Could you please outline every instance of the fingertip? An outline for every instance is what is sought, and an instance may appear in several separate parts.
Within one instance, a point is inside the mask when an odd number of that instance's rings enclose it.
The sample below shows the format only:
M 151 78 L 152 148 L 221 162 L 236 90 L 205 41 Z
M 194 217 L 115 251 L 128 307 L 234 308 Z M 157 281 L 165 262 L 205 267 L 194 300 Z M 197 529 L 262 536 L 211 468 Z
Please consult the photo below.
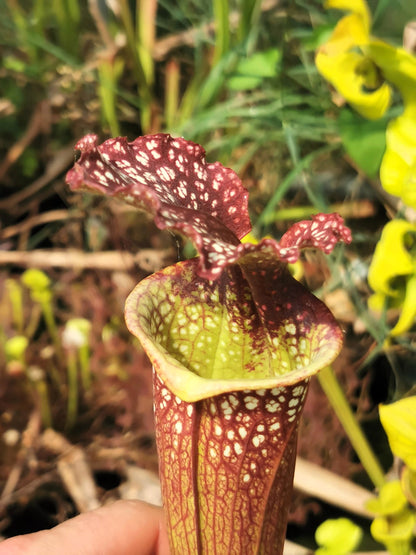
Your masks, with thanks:
M 118 501 L 94 511 L 77 516 L 50 530 L 12 538 L 0 544 L 0 555 L 66 555 L 169 555 L 169 550 L 162 508 L 131 500 L 132 501 Z
M 30 538 L 28 543 L 28 536 L 20 536 L 18 537 L 10 538 L 0 543 L 0 555 L 24 555 L 29 553 L 28 548 L 30 544 Z

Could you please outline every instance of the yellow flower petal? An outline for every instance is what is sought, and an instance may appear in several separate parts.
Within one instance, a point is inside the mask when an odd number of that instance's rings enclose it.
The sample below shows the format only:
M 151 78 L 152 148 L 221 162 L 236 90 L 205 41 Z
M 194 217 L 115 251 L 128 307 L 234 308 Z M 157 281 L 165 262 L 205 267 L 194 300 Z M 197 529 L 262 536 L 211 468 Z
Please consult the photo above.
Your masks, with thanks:
M 365 26 L 368 32 L 370 28 L 371 19 L 370 12 L 366 3 L 364 0 L 327 0 L 324 4 L 325 9 L 331 8 L 343 10 L 351 12 L 358 15 L 361 19 Z
M 385 79 L 395 85 L 400 91 L 407 109 L 412 106 L 412 114 L 408 114 L 408 116 L 416 117 L 416 97 L 415 93 L 416 81 L 416 57 L 402 48 L 397 48 L 389 44 L 379 40 L 371 40 L 364 50 L 381 70 Z
M 402 307 L 401 314 L 395 326 L 391 331 L 391 335 L 396 336 L 406 332 L 414 323 L 416 316 L 416 257 L 411 253 L 412 243 L 411 235 L 416 236 L 416 225 L 403 220 L 394 220 L 386 224 L 376 248 L 369 270 L 368 280 L 375 293 L 367 302 L 371 310 L 380 311 L 384 308 Z
M 371 523 L 371 534 L 377 541 L 385 545 L 389 553 L 394 554 L 400 554 L 404 555 L 410 552 L 410 542 L 412 537 L 413 529 L 415 522 L 415 515 L 410 511 L 405 509 L 398 515 L 392 518 L 378 517 Z
M 393 220 L 385 225 L 380 239 L 376 247 L 373 258 L 369 270 L 368 281 L 372 289 L 379 294 L 381 293 L 388 296 L 396 296 L 400 293 L 392 287 L 392 280 L 400 276 L 411 276 L 415 273 L 414 263 L 410 254 L 406 247 L 406 234 L 411 233 L 416 233 L 416 225 L 410 223 L 404 220 Z
M 337 24 L 329 40 L 320 47 L 320 51 L 329 56 L 347 52 L 357 46 L 362 46 L 368 44 L 369 40 L 368 30 L 363 23 L 362 19 L 356 14 L 351 14 L 342 18 Z
M 382 485 L 377 498 L 370 499 L 365 505 L 366 509 L 372 513 L 379 516 L 386 516 L 396 514 L 402 511 L 407 506 L 407 501 L 402 491 L 400 481 L 398 480 L 393 480 Z
M 352 52 L 328 56 L 322 49 L 317 54 L 316 61 L 316 65 L 319 71 L 341 94 L 352 106 L 356 111 L 365 117 L 372 120 L 382 117 L 386 111 L 390 103 L 391 95 L 391 89 L 385 82 L 377 89 L 370 92 L 365 89 L 369 82 L 363 69 L 363 65 L 372 61 L 356 52 Z
M 412 470 L 416 470 L 416 396 L 411 396 L 396 402 L 389 405 L 380 405 L 379 409 L 380 419 L 388 437 L 389 442 L 392 452 L 397 456 L 404 461 L 407 466 Z
M 405 495 L 411 505 L 416 508 L 416 472 L 412 470 L 405 466 L 401 473 L 401 484 Z
M 368 302 L 369 309 L 375 312 L 382 312 L 386 304 L 386 301 L 387 295 L 382 293 L 375 293 L 369 297 Z
M 396 336 L 400 335 L 404 333 L 411 328 L 415 320 L 416 316 L 416 276 L 412 276 L 406 283 L 406 289 L 401 312 L 399 320 L 391 331 L 391 336 Z
M 363 49 L 372 58 L 382 72 L 384 77 L 398 88 L 402 96 L 405 107 L 403 114 L 388 125 L 386 136 L 386 150 L 380 169 L 380 177 L 382 184 L 386 191 L 402 198 L 403 202 L 412 208 L 416 208 L 416 57 L 401 48 L 396 48 L 379 40 L 373 40 Z
M 380 170 L 380 177 L 382 184 L 386 191 L 401 198 L 405 204 L 416 209 L 416 117 L 413 116 L 413 110 L 405 109 L 404 113 L 389 124 L 386 133 L 386 151 L 383 158 Z M 414 93 L 416 96 L 416 81 L 415 83 Z
M 370 40 L 370 13 L 364 0 L 328 0 L 325 5 L 331 8 L 345 9 L 351 12 L 340 20 L 336 26 L 329 40 L 317 50 L 316 65 L 319 72 L 338 90 L 357 112 L 371 120 L 378 119 L 383 116 L 390 104 L 391 98 L 391 89 L 387 83 L 379 83 L 381 77 L 379 69 L 370 56 L 363 55 L 353 49 L 361 48 L 366 53 L 368 44 L 377 42 Z

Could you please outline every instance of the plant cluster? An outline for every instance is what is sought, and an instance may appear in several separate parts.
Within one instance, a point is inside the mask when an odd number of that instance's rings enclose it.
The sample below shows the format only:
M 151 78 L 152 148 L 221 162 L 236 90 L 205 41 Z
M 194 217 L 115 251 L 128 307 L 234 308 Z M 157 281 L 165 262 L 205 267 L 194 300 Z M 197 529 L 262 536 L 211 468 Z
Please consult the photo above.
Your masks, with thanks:
M 415 235 L 414 213 L 404 212 L 406 207 L 415 209 L 416 159 L 416 146 L 414 135 L 416 128 L 415 96 L 416 90 L 416 58 L 413 53 L 372 36 L 371 31 L 371 15 L 365 0 L 357 0 L 351 4 L 342 0 L 328 0 L 325 6 L 350 12 L 339 20 L 329 38 L 317 51 L 316 62 L 319 71 L 360 115 L 370 120 L 378 120 L 384 116 L 392 103 L 394 88 L 401 94 L 402 114 L 391 118 L 385 130 L 385 149 L 380 162 L 380 181 L 383 188 L 389 193 L 400 199 L 402 204 L 392 220 L 385 225 L 369 268 L 368 281 L 374 293 L 369 300 L 370 308 L 386 315 L 390 309 L 397 309 L 399 316 L 394 326 L 389 330 L 383 346 L 386 350 L 392 347 L 394 340 L 400 341 L 414 325 L 416 314 L 416 299 L 414 288 L 416 255 L 414 247 Z M 381 486 L 378 500 L 368 503 L 368 508 L 377 515 L 370 529 L 374 538 L 384 544 L 390 553 L 409 553 L 414 535 L 416 516 L 414 463 L 416 420 L 414 388 L 403 393 L 396 389 L 396 400 L 393 404 L 380 406 L 380 419 L 387 434 L 392 451 L 404 464 L 401 470 L 401 485 L 398 479 Z
M 76 422 L 78 401 L 80 394 L 79 385 L 80 381 L 85 394 L 91 386 L 89 343 L 90 322 L 83 318 L 75 318 L 68 320 L 62 333 L 59 329 L 55 319 L 55 303 L 51 280 L 42 270 L 30 269 L 22 273 L 21 280 L 10 279 L 5 283 L 9 295 L 13 321 L 16 334 L 7 339 L 5 343 L 6 371 L 10 374 L 25 375 L 33 386 L 42 417 L 43 427 L 52 427 L 53 423 L 50 399 L 52 390 L 64 401 L 67 397 L 66 426 L 69 431 Z M 35 338 L 43 324 L 46 328 L 50 343 L 50 352 L 44 355 L 44 364 L 29 364 L 27 354 L 28 346 Z M 28 291 L 32 305 L 29 317 L 24 309 L 25 288 Z M 60 371 L 62 367 L 67 369 L 67 379 L 63 378 Z M 77 378 L 80 372 L 81 379 Z

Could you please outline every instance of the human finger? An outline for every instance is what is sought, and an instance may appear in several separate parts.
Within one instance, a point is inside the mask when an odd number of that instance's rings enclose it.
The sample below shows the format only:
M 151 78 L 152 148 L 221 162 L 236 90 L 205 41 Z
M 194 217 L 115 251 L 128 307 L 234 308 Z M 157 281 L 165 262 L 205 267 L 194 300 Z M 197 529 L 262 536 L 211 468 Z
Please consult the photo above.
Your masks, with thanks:
M 12 538 L 0 543 L 0 555 L 169 555 L 169 549 L 162 509 L 142 502 L 129 500 L 130 501 L 119 501 L 91 512 L 84 513 L 51 529 Z

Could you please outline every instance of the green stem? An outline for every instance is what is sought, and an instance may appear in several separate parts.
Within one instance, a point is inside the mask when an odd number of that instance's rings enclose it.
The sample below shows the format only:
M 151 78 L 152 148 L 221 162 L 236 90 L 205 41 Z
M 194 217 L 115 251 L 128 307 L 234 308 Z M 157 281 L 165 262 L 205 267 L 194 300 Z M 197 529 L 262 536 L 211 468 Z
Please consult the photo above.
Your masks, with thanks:
M 91 388 L 90 356 L 89 346 L 87 342 L 85 345 L 81 346 L 78 350 L 78 356 L 80 365 L 81 375 L 81 379 L 84 390 L 87 391 Z
M 137 39 L 132 17 L 131 9 L 127 0 L 119 0 L 120 17 L 125 30 L 127 42 L 127 47 L 129 51 L 136 74 L 141 110 L 140 115 L 142 131 L 144 133 L 149 132 L 151 121 L 151 109 L 152 93 L 151 88 L 146 71 L 149 71 L 149 68 L 143 68 L 143 55 L 139 55 L 137 44 Z
M 214 15 L 216 27 L 216 35 L 214 55 L 213 65 L 216 65 L 223 56 L 228 52 L 230 45 L 230 36 L 229 13 L 229 0 L 214 0 L 213 5 Z
M 59 338 L 58 329 L 55 320 L 52 307 L 49 301 L 44 301 L 46 302 L 41 302 L 41 306 L 46 325 L 53 342 L 56 352 L 56 353 L 60 360 L 63 360 L 63 354 L 61 344 Z
M 15 280 L 9 278 L 6 282 L 6 287 L 9 294 L 9 298 L 12 306 L 12 316 L 13 320 L 16 330 L 19 335 L 23 335 L 24 324 L 23 301 L 22 289 L 20 284 Z
M 26 369 L 26 374 L 36 392 L 42 423 L 45 429 L 52 427 L 52 421 L 51 410 L 49 401 L 48 386 L 45 379 L 45 373 L 42 368 L 35 366 L 31 366 Z
M 173 130 L 177 116 L 179 103 L 180 75 L 180 70 L 178 62 L 176 60 L 172 60 L 167 63 L 166 67 L 165 90 L 165 126 L 167 130 Z
M 41 417 L 44 428 L 52 428 L 52 419 L 49 401 L 48 390 L 45 380 L 39 380 L 35 385 L 39 396 L 39 400 L 40 406 Z
M 240 16 L 237 33 L 239 42 L 242 43 L 246 41 L 249 37 L 251 38 L 248 50 L 250 53 L 250 47 L 254 45 L 255 40 L 259 32 L 259 19 L 261 12 L 261 0 L 242 0 L 240 11 Z
M 152 54 L 156 31 L 156 22 L 157 0 L 136 0 L 136 19 L 137 51 L 141 66 L 145 75 L 148 88 L 151 89 L 154 82 L 154 63 Z
M 56 0 L 53 4 L 57 26 L 59 46 L 65 50 L 74 54 L 76 53 L 80 41 L 73 40 L 80 20 L 80 8 L 77 0 Z
M 325 145 L 324 147 L 320 148 L 309 154 L 299 161 L 296 165 L 287 175 L 281 183 L 256 221 L 255 228 L 259 228 L 266 225 L 266 223 L 272 216 L 275 211 L 275 209 L 297 176 L 311 165 L 317 157 L 334 149 L 338 145 Z M 263 234 L 260 232 L 259 236 Z
M 67 368 L 68 390 L 67 407 L 67 411 L 66 430 L 71 429 L 75 423 L 77 414 L 78 404 L 78 389 L 77 366 L 77 361 L 75 352 L 70 348 L 67 353 Z
M 311 214 L 316 214 L 322 211 L 321 208 L 313 205 L 304 205 L 300 206 L 281 208 L 269 213 L 263 220 L 263 225 L 269 225 L 278 221 L 282 221 L 304 219 L 310 218 Z M 354 217 L 354 216 L 359 208 L 356 201 L 347 202 L 349 201 L 345 201 L 338 203 L 333 203 L 328 206 L 328 212 L 337 212 L 344 218 Z
M 56 365 L 55 365 L 53 360 L 49 360 L 49 363 L 47 367 L 46 372 L 48 376 L 51 380 L 60 393 L 61 394 L 65 393 L 64 392 L 64 386 L 61 375 L 60 374 Z
M 349 438 L 354 449 L 363 466 L 376 488 L 380 488 L 385 482 L 384 473 L 366 438 L 361 429 L 338 381 L 331 367 L 327 367 L 321 371 L 318 375 L 319 382 L 342 425 Z
M 101 104 L 102 112 L 110 128 L 111 133 L 114 137 L 120 135 L 120 130 L 117 115 L 116 98 L 117 80 L 116 71 L 114 66 L 116 62 L 115 60 L 105 59 L 97 67 L 99 82 L 99 93 L 101 100 Z
M 409 555 L 411 552 L 411 542 L 406 540 L 400 541 L 395 540 L 397 541 L 386 542 L 385 545 L 390 555 Z

